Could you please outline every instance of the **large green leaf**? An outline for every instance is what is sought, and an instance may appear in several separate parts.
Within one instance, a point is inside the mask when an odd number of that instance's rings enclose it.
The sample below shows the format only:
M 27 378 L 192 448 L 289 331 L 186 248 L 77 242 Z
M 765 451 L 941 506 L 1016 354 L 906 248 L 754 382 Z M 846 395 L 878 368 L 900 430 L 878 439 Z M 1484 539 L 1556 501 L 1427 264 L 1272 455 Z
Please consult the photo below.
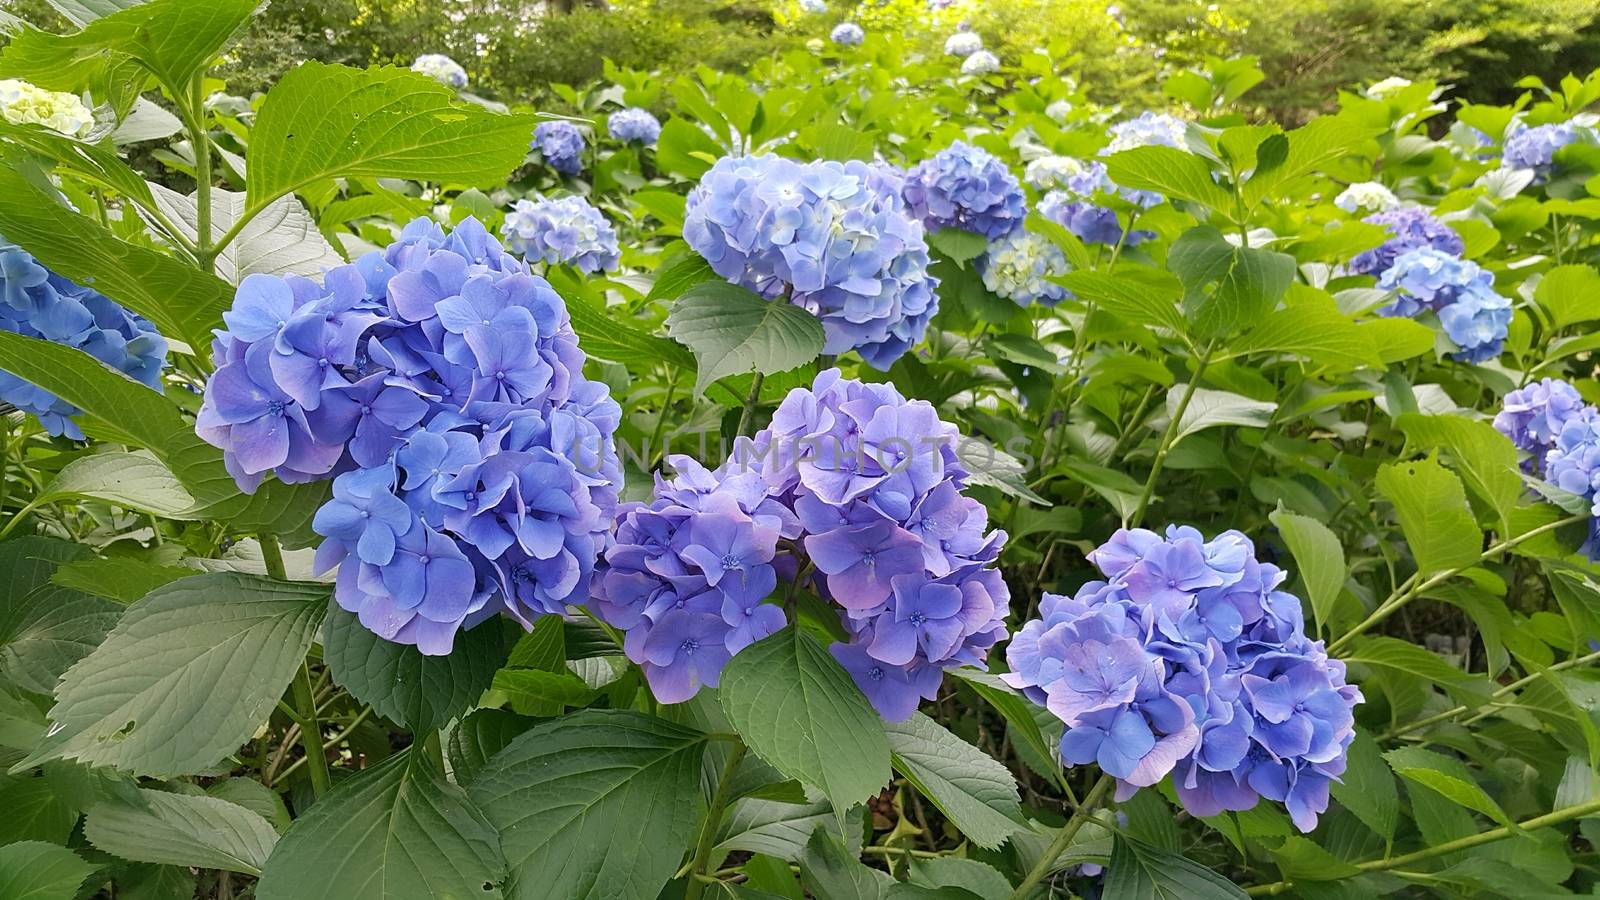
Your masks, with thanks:
M 1422 647 L 1397 638 L 1382 636 L 1370 636 L 1358 639 L 1351 650 L 1344 658 L 1348 663 L 1375 666 L 1394 671 L 1411 678 L 1420 679 L 1446 688 L 1462 702 L 1477 703 L 1487 699 L 1489 692 L 1488 682 L 1483 676 L 1468 673 L 1452 665 L 1442 657 Z
M 846 849 L 836 836 L 819 828 L 812 836 L 799 863 L 802 883 L 811 896 L 819 900 L 884 900 L 897 883 L 887 872 L 866 866 L 853 854 Z
M 535 719 L 501 709 L 485 708 L 475 710 L 462 719 L 450 730 L 446 750 L 452 774 L 457 783 L 465 787 L 488 765 L 489 761 L 517 736 L 536 723 Z
M 1169 249 L 1167 266 L 1184 283 L 1192 330 L 1201 336 L 1222 337 L 1238 333 L 1258 324 L 1279 302 L 1294 279 L 1296 267 L 1293 257 L 1273 251 L 1235 247 L 1213 226 L 1198 226 L 1181 235 Z
M 289 684 L 311 644 L 327 600 L 327 586 L 277 582 L 233 573 L 216 573 L 171 582 L 130 607 L 103 643 L 66 673 L 51 711 L 52 733 L 26 763 L 62 757 L 158 777 L 187 774 L 207 768 L 250 738 Z
M 385 641 L 360 624 L 356 616 L 330 600 L 323 632 L 324 659 L 339 685 L 386 718 L 421 734 L 441 728 L 453 718 L 470 708 L 491 684 L 496 671 L 506 658 L 500 623 L 494 619 L 458 635 L 452 653 L 442 656 L 423 656 L 415 646 Z
M 1290 182 L 1316 171 L 1322 166 L 1341 158 L 1388 127 L 1360 121 L 1354 116 L 1321 116 L 1302 127 L 1287 133 L 1287 152 L 1281 164 L 1258 172 L 1242 185 L 1242 195 L 1247 205 L 1252 207 L 1281 189 Z
M 1455 415 L 1430 416 L 1407 412 L 1395 420 L 1410 442 L 1425 450 L 1442 449 L 1449 453 L 1468 488 L 1491 507 L 1504 526 L 1523 491 L 1523 483 L 1519 472 L 1516 449 L 1511 441 L 1489 424 Z
M 1358 732 L 1348 751 L 1347 766 L 1341 780 L 1329 783 L 1332 796 L 1387 842 L 1393 839 L 1399 816 L 1398 792 L 1394 778 L 1375 741 L 1364 732 Z
M 420 753 L 413 751 L 396 755 L 342 783 L 294 823 L 269 858 L 255 896 L 263 900 L 498 900 L 505 867 L 493 830 L 461 789 L 449 783 Z
M 1350 318 L 1340 313 L 1331 298 L 1311 292 L 1311 296 L 1284 308 L 1272 311 L 1238 340 L 1229 345 L 1229 352 L 1240 355 L 1265 352 L 1292 354 L 1306 359 L 1316 365 L 1342 371 L 1363 367 L 1377 368 L 1381 361 L 1372 343 Z
M 78 810 L 50 778 L 43 776 L 23 776 L 10 781 L 0 780 L 0 809 L 5 810 L 5 816 L 0 819 L 0 845 L 27 840 L 34 840 L 60 844 L 66 843 L 78 819 Z
M 1346 579 L 1346 567 L 1343 549 L 1336 535 L 1321 522 L 1313 518 L 1278 509 L 1269 515 L 1269 519 L 1277 528 L 1293 555 L 1318 625 L 1326 629 L 1332 611 Z
M 859 851 L 861 836 L 860 810 L 853 810 L 841 830 L 838 818 L 826 801 L 795 803 L 755 798 L 739 799 L 727 812 L 717 836 L 714 852 L 719 860 L 736 851 L 759 853 L 798 863 L 813 832 L 823 828 Z
M 971 686 L 976 693 L 1000 712 L 1015 736 L 1040 760 L 1052 760 L 1054 753 L 1051 741 L 1046 738 L 1030 710 L 1032 705 L 1015 690 L 1005 683 L 996 675 L 971 668 L 961 668 L 953 671 L 954 675 Z
M 149 183 L 112 151 L 98 145 L 75 140 L 39 125 L 17 125 L 0 119 L 0 137 L 26 148 L 33 153 L 50 160 L 94 184 L 121 194 L 147 208 L 155 205 Z
M 1231 392 L 1198 387 L 1190 391 L 1188 385 L 1174 385 L 1168 392 L 1166 403 L 1169 417 L 1177 412 L 1177 407 L 1185 394 L 1189 394 L 1189 401 L 1182 411 L 1173 443 L 1177 443 L 1185 437 L 1205 429 L 1224 425 L 1263 428 L 1269 424 L 1277 407 L 1277 403 L 1256 400 Z
M 1170 273 L 1147 267 L 1125 266 L 1115 274 L 1086 271 L 1074 271 L 1053 279 L 1084 300 L 1093 302 L 1119 318 L 1134 324 L 1159 326 L 1181 336 L 1187 332 L 1187 323 L 1178 305 L 1184 293 L 1183 284 Z
M 108 798 L 90 809 L 85 824 L 85 836 L 100 850 L 131 860 L 188 867 L 221 869 L 251 875 L 259 875 L 278 837 L 270 822 L 258 814 L 233 803 L 211 797 L 141 789 L 129 797 Z
M 1397 775 L 1430 788 L 1453 802 L 1486 815 L 1504 826 L 1512 823 L 1501 807 L 1479 785 L 1465 765 L 1458 759 L 1418 747 L 1401 747 L 1383 754 Z
M 699 363 L 695 387 L 697 394 L 721 377 L 757 371 L 765 375 L 793 369 L 814 359 L 823 350 L 824 332 L 816 317 L 783 299 L 766 300 L 744 288 L 721 281 L 707 281 L 689 288 L 674 304 L 666 322 L 670 336 L 691 349 Z
M 1460 480 L 1436 461 L 1428 459 L 1382 465 L 1376 477 L 1376 487 L 1393 505 L 1420 575 L 1425 576 L 1441 571 L 1466 567 L 1476 563 L 1482 551 L 1482 534 L 1473 518 Z
M 848 675 L 814 637 L 802 630 L 791 626 L 745 649 L 730 661 L 721 676 L 719 696 L 727 718 L 753 752 L 786 776 L 821 789 L 839 815 L 878 792 L 890 779 L 890 750 L 881 719 Z
M 1231 192 L 1217 184 L 1212 175 L 1212 168 L 1206 159 L 1181 149 L 1163 146 L 1145 146 L 1118 152 L 1106 158 L 1107 173 L 1118 186 L 1158 192 L 1170 198 L 1188 200 L 1226 212 L 1232 209 L 1233 198 Z
M 393 67 L 360 70 L 307 60 L 285 74 L 263 99 L 251 137 L 246 214 L 253 214 L 284 194 L 335 177 L 396 177 L 466 186 L 500 184 L 525 158 L 536 119 L 530 115 L 499 115 L 477 104 L 459 102 L 452 90 L 421 74 Z
M 87 285 L 149 319 L 165 335 L 184 341 L 197 353 L 209 346 L 212 328 L 220 327 L 222 313 L 232 305 L 233 288 L 225 281 L 153 249 L 124 241 L 92 218 L 70 211 L 24 176 L 16 166 L 0 166 L 0 234 L 24 248 L 53 271 L 77 283 Z
M 1560 329 L 1572 324 L 1600 318 L 1600 305 L 1595 299 L 1600 293 L 1600 273 L 1591 266 L 1580 264 L 1569 264 L 1556 267 L 1544 273 L 1534 292 L 1534 300 L 1549 313 L 1554 328 Z
M 1186 900 L 1242 900 L 1246 894 L 1231 882 L 1207 868 L 1174 853 L 1117 834 L 1108 866 L 1103 896 L 1107 900 L 1144 900 L 1148 898 L 1170 898 Z
M 647 332 L 616 311 L 598 309 L 590 300 L 571 291 L 563 291 L 572 326 L 586 354 L 627 365 L 650 366 L 664 363 L 679 369 L 689 369 L 695 365 L 694 356 L 680 344 Z
M 67 464 L 36 498 L 37 503 L 53 502 L 61 499 L 82 498 L 104 501 L 124 508 L 168 518 L 191 518 L 194 501 L 177 477 L 154 456 L 146 452 L 107 451 L 78 458 Z
M 53 692 L 64 673 L 94 650 L 116 623 L 123 609 L 118 604 L 65 587 L 49 583 L 24 595 L 7 597 L 0 604 L 0 672 L 18 686 L 35 693 L 48 694 Z
M 1022 827 L 1020 801 L 1016 780 L 1004 766 L 920 713 L 914 713 L 908 721 L 886 725 L 894 768 L 931 801 L 974 843 L 992 849 L 998 847 L 1015 831 Z
M 23 841 L 0 847 L 0 896 L 10 900 L 75 900 L 81 887 L 94 868 L 73 852 L 63 847 L 36 841 Z
M 588 710 L 540 723 L 517 737 L 476 776 L 469 787 L 471 797 L 500 834 L 501 845 L 511 870 L 508 894 L 520 900 L 653 900 L 672 876 L 693 838 L 701 807 L 700 774 L 705 737 L 700 732 L 632 711 Z
M 174 566 L 165 566 L 132 557 L 106 557 L 67 562 L 50 575 L 51 583 L 127 605 L 137 601 L 155 589 L 178 579 L 197 574 L 196 569 Z

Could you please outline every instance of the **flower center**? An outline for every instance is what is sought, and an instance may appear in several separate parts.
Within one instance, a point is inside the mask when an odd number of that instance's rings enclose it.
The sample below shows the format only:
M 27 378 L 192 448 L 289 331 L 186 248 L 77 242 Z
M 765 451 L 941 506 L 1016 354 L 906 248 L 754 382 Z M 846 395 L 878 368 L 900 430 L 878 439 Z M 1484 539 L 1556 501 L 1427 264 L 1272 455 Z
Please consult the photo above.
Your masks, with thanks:
M 869 550 L 864 553 L 862 557 L 862 563 L 869 566 L 873 566 L 875 563 L 875 552 Z
M 680 645 L 679 652 L 686 655 L 692 654 L 698 650 L 699 644 L 697 640 L 691 638 L 683 641 Z
M 927 616 L 922 611 L 913 612 L 908 618 L 911 625 L 920 627 L 925 624 L 928 620 Z
M 868 678 L 875 682 L 883 679 L 885 673 L 881 667 L 874 666 L 867 671 Z
M 275 400 L 268 401 L 268 411 L 270 415 L 281 417 L 284 413 L 286 405 L 283 401 Z
M 723 570 L 730 570 L 738 569 L 742 567 L 742 559 L 735 554 L 729 553 L 722 558 L 721 563 Z

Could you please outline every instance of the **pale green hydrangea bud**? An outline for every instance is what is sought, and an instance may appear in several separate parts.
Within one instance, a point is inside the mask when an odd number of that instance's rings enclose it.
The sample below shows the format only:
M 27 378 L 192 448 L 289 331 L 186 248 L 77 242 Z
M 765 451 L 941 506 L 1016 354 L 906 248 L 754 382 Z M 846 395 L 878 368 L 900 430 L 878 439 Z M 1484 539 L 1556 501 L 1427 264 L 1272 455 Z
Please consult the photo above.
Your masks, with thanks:
M 13 124 L 38 124 L 72 138 L 85 137 L 94 127 L 94 115 L 78 96 L 69 93 L 45 90 L 25 81 L 13 79 L 0 80 L 0 117 Z

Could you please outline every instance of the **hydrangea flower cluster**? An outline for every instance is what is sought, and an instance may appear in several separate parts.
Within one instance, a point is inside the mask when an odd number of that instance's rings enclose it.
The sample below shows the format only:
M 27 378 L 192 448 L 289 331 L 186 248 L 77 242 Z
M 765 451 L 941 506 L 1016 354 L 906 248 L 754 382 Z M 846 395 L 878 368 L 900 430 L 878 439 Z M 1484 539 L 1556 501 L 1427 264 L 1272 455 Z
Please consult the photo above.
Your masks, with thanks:
M 830 369 L 784 398 L 768 429 L 740 442 L 732 459 L 714 472 L 682 460 L 675 481 L 658 481 L 653 503 L 626 505 L 591 606 L 604 620 L 627 631 L 623 649 L 642 666 L 657 698 L 676 703 L 716 680 L 728 657 L 784 625 L 782 608 L 762 603 L 778 582 L 798 579 L 835 606 L 851 638 L 829 648 L 885 719 L 903 720 L 939 688 L 942 668 L 984 664 L 988 649 L 1004 637 L 1009 595 L 994 563 L 1005 533 L 988 532 L 984 507 L 962 493 L 968 474 L 955 453 L 956 430 L 923 401 L 908 401 L 887 384 L 862 384 Z
M 582 156 L 587 146 L 584 135 L 578 126 L 566 120 L 550 120 L 536 126 L 532 146 L 540 152 L 545 162 L 558 173 L 574 176 L 583 170 Z
M 1107 175 L 1104 163 L 1097 161 L 1085 161 L 1072 157 L 1056 155 L 1049 155 L 1035 158 L 1027 164 L 1024 171 L 1024 180 L 1039 191 L 1061 188 L 1078 197 L 1090 197 L 1097 191 L 1112 190 L 1113 186 Z
M 1545 457 L 1546 478 L 1553 484 L 1562 489 L 1586 498 L 1591 503 L 1589 535 L 1582 549 L 1592 560 L 1600 562 L 1600 409 L 1588 406 L 1564 422 L 1553 447 Z
M 659 137 L 661 130 L 661 125 L 658 119 L 646 109 L 635 107 L 628 107 L 611 114 L 607 119 L 608 131 L 612 137 L 624 143 L 646 146 L 653 146 Z
M 1040 215 L 1065 227 L 1084 242 L 1114 246 L 1123 239 L 1123 230 L 1114 211 L 1083 199 L 1074 199 L 1070 193 L 1056 190 L 1048 193 L 1039 203 L 1038 210 Z M 1156 236 L 1152 231 L 1136 230 L 1127 235 L 1127 246 L 1134 246 Z
M 803 163 L 774 155 L 722 158 L 706 174 L 687 199 L 684 238 L 720 276 L 769 298 L 783 297 L 819 317 L 825 331 L 825 353 L 838 355 L 854 348 L 870 365 L 883 369 L 920 340 L 937 308 L 936 279 L 928 273 L 928 253 L 921 224 L 907 212 L 899 194 L 898 171 L 861 162 L 818 161 Z
M 436 655 L 449 653 L 456 633 L 500 611 L 530 628 L 533 619 L 586 598 L 596 555 L 605 543 L 622 476 L 612 437 L 622 414 L 604 384 L 584 378 L 582 353 L 560 297 L 471 218 L 447 234 L 430 220 L 417 219 L 392 246 L 326 272 L 322 283 L 294 276 L 248 276 L 212 347 L 218 368 L 208 383 L 196 428 L 201 437 L 224 450 L 225 464 L 243 489 L 252 492 L 269 469 L 287 482 L 334 478 L 332 499 L 317 511 L 312 528 L 326 538 L 315 556 L 318 572 L 338 566 L 335 600 L 379 636 Z
M 1460 348 L 1452 357 L 1465 362 L 1480 363 L 1499 355 L 1512 317 L 1511 302 L 1493 289 L 1493 274 L 1470 261 L 1425 246 L 1403 253 L 1378 279 L 1378 288 L 1399 293 L 1394 302 L 1378 310 L 1382 315 L 1415 317 L 1425 311 L 1435 312 L 1448 337 Z
M 1279 589 L 1287 575 L 1271 563 L 1258 562 L 1252 541 L 1233 530 L 1208 541 L 1194 528 L 1170 526 L 1164 535 L 1144 529 L 1120 530 L 1089 556 L 1106 580 L 1086 583 L 1073 597 L 1045 594 L 1038 618 L 1025 624 L 1006 649 L 1011 673 L 1000 676 L 1066 724 L 1059 748 L 1065 765 L 1097 764 L 1117 780 L 1120 800 L 1171 775 L 1180 801 L 1196 817 L 1249 809 L 1262 797 L 1285 804 L 1296 827 L 1308 833 L 1328 806 L 1329 782 L 1343 773 L 1354 732 L 1352 708 L 1363 699 L 1358 689 L 1345 683 L 1345 666 L 1305 635 L 1300 599 Z
M 548 264 L 569 264 L 586 273 L 615 270 L 621 261 L 616 231 L 601 212 L 581 197 L 570 196 L 558 199 L 518 200 L 506 217 L 501 231 L 510 249 L 528 259 L 539 259 Z
M 1390 76 L 1372 84 L 1366 90 L 1367 97 L 1374 99 L 1385 99 L 1411 86 L 1413 82 L 1406 78 L 1395 76 Z
M 1101 152 L 1106 155 L 1146 146 L 1165 146 L 1185 150 L 1187 143 L 1187 122 L 1170 115 L 1146 111 L 1135 118 L 1112 125 L 1109 130 L 1111 141 Z M 1120 190 L 1120 194 L 1128 201 L 1147 208 L 1161 203 L 1164 198 L 1157 192 L 1139 189 L 1127 188 Z
M 1423 207 L 1409 206 L 1367 216 L 1363 222 L 1385 226 L 1392 236 L 1378 247 L 1358 254 L 1349 265 L 1350 270 L 1358 274 L 1379 274 L 1392 266 L 1397 258 L 1409 251 L 1422 247 L 1430 247 L 1443 253 L 1458 256 L 1464 252 L 1465 246 L 1461 236 Z
M 982 38 L 978 33 L 970 31 L 958 31 L 948 37 L 944 45 L 944 52 L 948 55 L 960 57 L 968 57 L 984 48 Z
M 1074 108 L 1073 104 L 1065 99 L 1059 99 L 1047 105 L 1045 111 L 1046 116 L 1059 124 L 1065 124 Z
M 845 22 L 836 26 L 830 33 L 830 40 L 835 44 L 841 46 L 858 46 L 864 41 L 864 31 L 857 23 Z
M 160 392 L 161 373 L 166 364 L 167 343 L 149 322 L 95 291 L 69 281 L 46 268 L 28 252 L 0 237 L 0 330 L 58 343 L 84 352 L 103 363 Z M 85 436 L 71 417 L 82 411 L 51 393 L 9 373 L 0 370 L 0 399 L 34 415 L 49 434 L 81 441 Z
M 802 12 L 813 15 L 825 13 L 828 9 L 826 0 L 799 0 L 799 7 Z
M 966 57 L 961 66 L 961 74 L 971 76 L 989 74 L 996 72 L 1000 69 L 1000 62 L 997 56 L 989 50 L 980 49 Z
M 446 54 L 425 54 L 418 57 L 411 66 L 411 70 L 427 76 L 445 85 L 458 90 L 466 89 L 468 82 L 468 77 L 464 68 Z
M 1334 199 L 1334 203 L 1338 208 L 1352 214 L 1362 210 L 1377 212 L 1387 212 L 1396 208 L 1401 204 L 1398 199 L 1382 182 L 1369 181 L 1352 183 Z
M 984 285 L 992 292 L 1023 307 L 1036 303 L 1053 306 L 1068 294 L 1065 288 L 1049 280 L 1050 276 L 1065 275 L 1071 268 L 1062 250 L 1042 236 L 1026 230 L 1019 230 L 991 242 L 985 254 L 979 259 L 978 264 Z
M 19 125 L 36 124 L 73 138 L 83 138 L 94 128 L 94 117 L 92 112 L 76 94 L 41 89 L 28 82 L 15 79 L 0 80 L 0 117 L 9 123 Z
M 984 149 L 958 141 L 912 168 L 907 175 L 902 192 L 912 213 L 931 231 L 954 226 L 994 240 L 1019 228 L 1027 214 L 1026 201 L 1020 184 L 1004 163 Z
M 1541 182 L 1549 176 L 1554 167 L 1554 155 L 1556 151 L 1587 136 L 1586 131 L 1574 123 L 1569 121 L 1555 124 L 1547 124 L 1530 127 L 1520 126 L 1505 139 L 1502 154 L 1502 167 L 1514 169 L 1532 169 L 1536 174 L 1536 182 Z
M 1553 448 L 1567 421 L 1581 415 L 1587 406 L 1575 388 L 1567 382 L 1547 377 L 1505 395 L 1502 400 L 1502 408 L 1493 419 L 1493 426 L 1518 448 L 1531 454 L 1525 465 L 1531 469 L 1540 467 L 1546 454 Z

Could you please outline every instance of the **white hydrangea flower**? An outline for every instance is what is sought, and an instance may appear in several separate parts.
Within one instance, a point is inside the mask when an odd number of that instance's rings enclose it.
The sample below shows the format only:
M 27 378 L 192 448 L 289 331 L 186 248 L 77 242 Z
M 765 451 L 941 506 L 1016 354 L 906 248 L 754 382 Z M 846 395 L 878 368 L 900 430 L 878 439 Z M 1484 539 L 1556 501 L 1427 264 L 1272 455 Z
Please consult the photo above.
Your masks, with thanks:
M 411 66 L 412 70 L 428 76 L 441 83 L 458 90 L 466 88 L 469 78 L 463 67 L 444 54 L 425 54 L 418 57 Z
M 953 34 L 947 39 L 944 45 L 944 52 L 949 55 L 961 57 L 968 57 L 984 48 L 981 36 L 975 32 L 969 31 L 961 31 Z
M 1346 189 L 1335 198 L 1334 203 L 1338 208 L 1353 214 L 1360 210 L 1383 212 L 1396 208 L 1401 204 L 1398 199 L 1384 184 L 1374 181 L 1351 183 Z
M 1064 124 L 1067 120 L 1074 108 L 1073 104 L 1065 99 L 1060 99 L 1049 104 L 1045 110 L 1045 115 L 1059 124 Z
M 1391 76 L 1375 83 L 1368 87 L 1366 93 L 1368 97 L 1375 99 L 1384 99 L 1410 86 L 1413 81 L 1396 76 Z
M 826 0 L 799 0 L 799 7 L 802 12 L 813 15 L 825 13 L 828 9 Z
M 1062 250 L 1041 235 L 1020 229 L 991 243 L 980 264 L 983 283 L 991 292 L 1023 306 L 1035 303 L 1053 305 L 1067 294 L 1064 288 L 1048 280 L 1049 276 L 1065 275 L 1071 268 Z
M 979 75 L 992 73 L 998 71 L 1000 67 L 1000 62 L 994 54 L 987 50 L 979 50 L 966 57 L 960 69 L 963 75 Z
M 1027 183 L 1042 192 L 1055 188 L 1066 188 L 1076 194 L 1092 193 L 1104 178 L 1104 164 L 1092 164 L 1076 158 L 1058 155 L 1048 155 L 1031 160 L 1025 167 L 1024 178 Z
M 0 117 L 13 124 L 37 124 L 72 138 L 83 138 L 94 128 L 94 114 L 77 95 L 69 93 L 45 90 L 25 81 L 13 79 L 0 80 Z

